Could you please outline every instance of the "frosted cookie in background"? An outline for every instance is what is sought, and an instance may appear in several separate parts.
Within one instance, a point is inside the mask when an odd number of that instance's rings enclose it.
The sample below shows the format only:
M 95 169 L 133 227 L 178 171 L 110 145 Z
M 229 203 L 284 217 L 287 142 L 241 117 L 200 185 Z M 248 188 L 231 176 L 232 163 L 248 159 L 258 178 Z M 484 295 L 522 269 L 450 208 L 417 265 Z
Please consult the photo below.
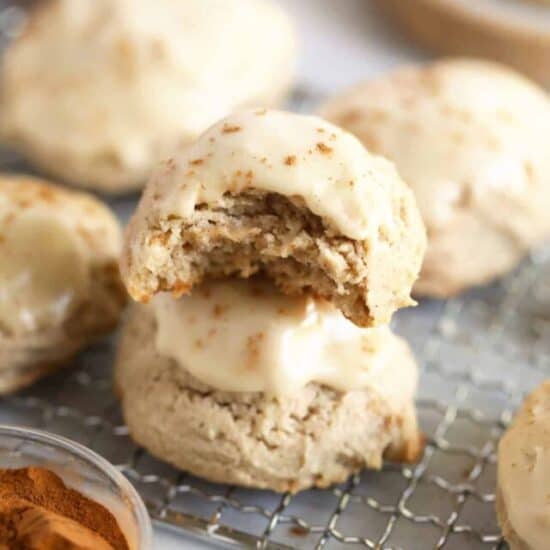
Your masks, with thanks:
M 385 327 L 366 329 L 357 327 L 327 302 L 307 296 L 290 297 L 278 293 L 270 282 L 255 277 L 203 283 L 188 295 L 176 300 L 169 294 L 157 294 L 148 305 L 133 306 L 122 336 L 114 373 L 126 423 L 133 438 L 155 456 L 193 474 L 218 482 L 290 492 L 342 482 L 363 467 L 380 468 L 384 458 L 400 461 L 415 461 L 422 447 L 414 406 L 418 370 L 407 344 Z
M 501 440 L 498 449 L 498 467 L 496 508 L 500 525 L 511 550 L 547 550 L 550 537 L 550 381 L 546 381 L 528 396 L 511 425 Z
M 113 214 L 100 202 L 87 194 L 69 191 L 29 177 L 1 175 L 0 180 L 0 395 L 27 385 L 64 364 L 79 350 L 115 327 L 126 301 L 126 294 L 119 278 L 117 264 L 122 242 L 121 230 Z
M 535 80 L 545 87 L 550 87 L 550 12 L 547 8 L 550 4 L 550 0 L 418 0 L 411 1 L 394 0 L 375 0 L 379 6 L 399 27 L 401 34 L 407 35 L 420 45 L 440 55 L 479 57 L 508 65 Z
M 282 100 L 291 84 L 295 53 L 294 29 L 287 15 L 270 0 L 50 0 L 32 11 L 21 35 L 6 52 L 0 77 L 0 137 L 43 171 L 79 186 L 114 194 L 140 188 L 144 184 L 156 162 L 178 143 L 190 141 L 221 117 L 241 106 L 273 105 Z
M 549 152 L 550 120 L 550 100 L 544 90 L 508 68 L 487 62 L 463 59 L 448 59 L 425 65 L 407 67 L 350 89 L 329 100 L 320 110 L 321 115 L 356 135 L 371 152 L 383 155 L 394 162 L 400 175 L 413 190 L 428 232 L 428 247 L 420 278 L 414 289 L 417 294 L 440 297 L 451 296 L 469 287 L 485 284 L 513 269 L 527 253 L 550 235 L 550 156 Z
M 385 325 L 398 308 L 411 305 L 410 291 L 419 271 L 425 248 L 425 231 L 412 193 L 389 162 L 368 152 L 356 138 L 320 118 L 264 109 L 249 109 L 237 112 L 218 122 L 191 144 L 182 145 L 152 176 L 128 228 L 121 263 L 123 279 L 131 297 L 144 303 L 164 290 L 181 296 L 206 279 L 233 276 L 247 277 L 259 271 L 267 275 L 283 293 L 296 295 L 313 293 L 332 302 L 358 326 Z

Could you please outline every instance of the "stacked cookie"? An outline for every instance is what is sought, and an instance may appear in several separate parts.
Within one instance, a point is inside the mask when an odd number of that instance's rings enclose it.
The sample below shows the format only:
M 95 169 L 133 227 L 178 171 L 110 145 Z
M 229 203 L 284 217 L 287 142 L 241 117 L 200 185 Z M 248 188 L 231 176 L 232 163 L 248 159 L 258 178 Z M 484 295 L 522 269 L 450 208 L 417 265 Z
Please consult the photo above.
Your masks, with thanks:
M 380 467 L 384 454 L 394 459 L 413 460 L 419 448 L 419 436 L 413 402 L 417 377 L 416 366 L 408 348 L 387 326 L 395 309 L 412 304 L 409 293 L 418 274 L 425 247 L 424 229 L 412 194 L 389 162 L 368 153 L 357 139 L 319 118 L 259 109 L 239 112 L 214 125 L 193 143 L 180 148 L 151 178 L 127 232 L 121 265 L 123 279 L 131 296 L 142 304 L 133 307 L 122 338 L 116 366 L 116 382 L 131 435 L 155 455 L 183 469 L 212 480 L 284 491 L 331 484 L 366 466 Z

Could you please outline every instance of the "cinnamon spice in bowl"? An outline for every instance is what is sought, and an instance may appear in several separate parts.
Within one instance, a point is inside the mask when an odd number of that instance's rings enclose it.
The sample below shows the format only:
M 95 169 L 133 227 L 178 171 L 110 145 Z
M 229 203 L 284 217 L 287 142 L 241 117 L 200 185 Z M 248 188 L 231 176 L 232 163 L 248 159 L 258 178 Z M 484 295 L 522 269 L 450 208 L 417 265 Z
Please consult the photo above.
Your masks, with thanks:
M 68 550 L 142 550 L 151 548 L 151 525 L 142 501 L 128 481 L 112 466 L 90 450 L 64 438 L 36 430 L 0 426 L 0 548 L 19 548 L 27 550 L 53 550 L 60 548 Z

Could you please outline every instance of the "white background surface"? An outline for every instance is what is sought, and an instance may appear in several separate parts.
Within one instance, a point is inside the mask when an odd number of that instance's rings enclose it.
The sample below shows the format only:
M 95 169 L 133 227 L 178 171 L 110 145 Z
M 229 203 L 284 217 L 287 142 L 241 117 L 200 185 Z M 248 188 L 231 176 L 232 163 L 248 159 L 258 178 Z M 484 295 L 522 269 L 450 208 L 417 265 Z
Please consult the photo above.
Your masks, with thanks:
M 297 81 L 299 85 L 304 85 L 319 94 L 328 95 L 359 81 L 371 77 L 408 61 L 421 59 L 425 55 L 400 36 L 380 13 L 372 0 L 277 0 L 294 17 L 299 37 L 299 55 L 297 71 Z M 157 527 L 155 531 L 155 549 L 162 550 L 201 549 L 212 548 L 216 546 L 206 545 L 196 540 L 176 535 L 167 530 Z

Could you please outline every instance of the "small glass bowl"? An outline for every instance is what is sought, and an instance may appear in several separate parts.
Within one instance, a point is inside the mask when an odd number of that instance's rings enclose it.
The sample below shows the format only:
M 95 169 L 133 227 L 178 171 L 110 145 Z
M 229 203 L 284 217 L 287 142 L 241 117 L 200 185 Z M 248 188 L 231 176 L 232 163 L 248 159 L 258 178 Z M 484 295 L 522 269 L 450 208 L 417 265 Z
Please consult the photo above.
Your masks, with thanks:
M 98 455 L 85 447 L 66 438 L 38 430 L 0 425 L 0 468 L 21 468 L 31 466 L 38 466 L 47 468 L 61 477 L 66 484 L 105 506 L 116 517 L 120 527 L 126 537 L 131 550 L 150 550 L 152 546 L 152 531 L 151 522 L 142 500 L 129 481 L 109 463 Z

